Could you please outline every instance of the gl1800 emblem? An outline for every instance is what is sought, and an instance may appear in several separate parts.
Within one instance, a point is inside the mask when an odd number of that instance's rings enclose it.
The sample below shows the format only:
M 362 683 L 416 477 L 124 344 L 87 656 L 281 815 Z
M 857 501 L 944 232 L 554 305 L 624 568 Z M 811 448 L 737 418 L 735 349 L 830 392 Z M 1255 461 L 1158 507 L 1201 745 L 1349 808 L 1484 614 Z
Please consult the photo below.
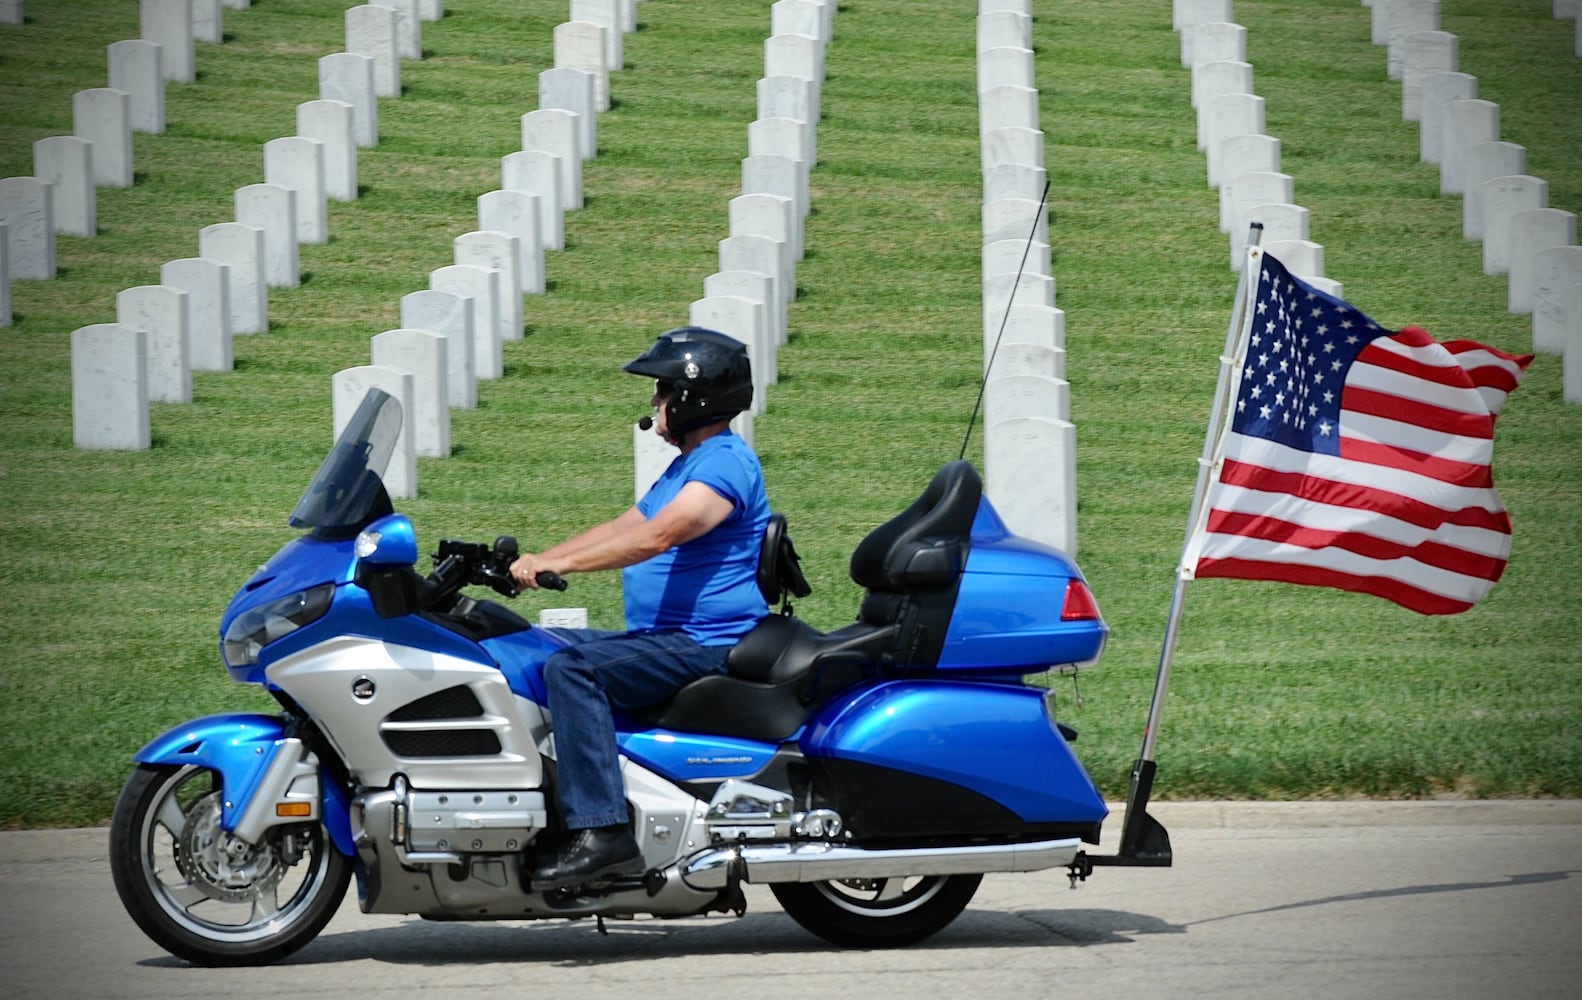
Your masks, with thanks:
M 372 700 L 376 692 L 376 687 L 372 679 L 365 676 L 359 676 L 352 683 L 351 692 L 354 699 L 360 702 L 365 703 Z

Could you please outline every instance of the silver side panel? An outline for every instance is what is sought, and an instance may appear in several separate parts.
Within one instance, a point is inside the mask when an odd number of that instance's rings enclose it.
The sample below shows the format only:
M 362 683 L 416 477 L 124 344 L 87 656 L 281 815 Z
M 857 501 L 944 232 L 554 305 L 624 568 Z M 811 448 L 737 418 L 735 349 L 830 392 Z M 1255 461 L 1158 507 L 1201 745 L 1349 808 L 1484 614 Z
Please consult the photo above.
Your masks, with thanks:
M 536 789 L 542 785 L 542 768 L 537 743 L 548 732 L 541 708 L 515 695 L 498 668 L 450 656 L 362 637 L 341 636 L 309 648 L 268 666 L 266 676 L 304 708 L 334 745 L 359 783 L 368 787 L 388 787 L 396 774 L 404 774 L 415 789 Z M 391 737 L 415 733 L 443 738 L 447 731 L 492 731 L 500 751 L 470 756 L 404 757 L 391 748 Z M 481 714 L 470 719 L 391 721 L 390 715 L 415 701 L 461 685 L 468 687 L 481 707 Z

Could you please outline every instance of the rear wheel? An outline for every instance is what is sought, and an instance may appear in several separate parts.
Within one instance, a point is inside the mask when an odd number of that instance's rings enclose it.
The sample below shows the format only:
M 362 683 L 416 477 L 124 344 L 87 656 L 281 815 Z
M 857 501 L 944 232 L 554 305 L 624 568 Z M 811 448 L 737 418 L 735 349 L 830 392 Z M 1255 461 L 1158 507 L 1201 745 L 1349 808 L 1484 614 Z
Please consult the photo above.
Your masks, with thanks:
M 220 826 L 223 793 L 217 773 L 202 768 L 141 765 L 128 781 L 114 809 L 110 835 L 110 862 L 117 891 L 130 916 L 153 941 L 180 958 L 204 966 L 266 964 L 288 955 L 311 941 L 328 922 L 346 892 L 352 864 L 330 844 L 321 824 L 272 827 L 256 847 L 233 840 Z
M 981 882 L 982 875 L 970 875 L 902 877 L 878 879 L 856 879 L 809 883 L 779 883 L 770 887 L 787 914 L 805 929 L 832 943 L 847 947 L 877 948 L 906 946 L 921 941 L 947 926 L 964 910 Z

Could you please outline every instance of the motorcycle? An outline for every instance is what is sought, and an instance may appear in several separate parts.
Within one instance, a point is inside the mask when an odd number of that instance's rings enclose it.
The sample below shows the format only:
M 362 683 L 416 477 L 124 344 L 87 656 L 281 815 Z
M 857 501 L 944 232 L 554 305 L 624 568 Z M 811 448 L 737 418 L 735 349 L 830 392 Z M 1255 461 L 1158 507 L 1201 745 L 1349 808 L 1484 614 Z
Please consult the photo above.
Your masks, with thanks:
M 392 505 L 381 479 L 402 423 L 398 400 L 372 389 L 335 443 L 288 521 L 304 533 L 285 544 L 234 596 L 220 622 L 220 656 L 234 681 L 262 686 L 282 707 L 278 714 L 224 713 L 189 721 L 143 746 L 113 812 L 109 852 L 116 889 L 131 918 L 160 947 L 196 965 L 268 964 L 307 945 L 330 920 L 355 875 L 360 910 L 446 920 L 515 920 L 745 913 L 744 883 L 766 884 L 787 914 L 808 931 L 840 946 L 906 946 L 941 930 L 965 909 L 985 874 L 1068 868 L 1074 886 L 1099 863 L 1169 864 L 1160 827 L 1148 839 L 1151 851 L 1094 856 L 1108 808 L 1070 748 L 1078 734 L 1055 716 L 1053 696 L 1029 677 L 1093 664 L 1108 631 L 1079 569 L 1061 553 L 1008 532 L 968 461 L 946 464 L 906 510 L 868 535 L 852 553 L 851 575 L 866 591 L 854 623 L 824 634 L 794 616 L 791 599 L 809 593 L 781 515 L 770 520 L 757 578 L 772 611 L 730 651 L 727 674 L 700 678 L 654 709 L 616 717 L 624 780 L 644 872 L 569 889 L 538 891 L 530 884 L 535 858 L 566 834 L 556 804 L 555 730 L 546 708 L 543 665 L 565 640 L 494 601 L 466 595 L 471 586 L 514 597 L 515 540 L 440 541 L 430 574 L 419 575 L 416 530 Z

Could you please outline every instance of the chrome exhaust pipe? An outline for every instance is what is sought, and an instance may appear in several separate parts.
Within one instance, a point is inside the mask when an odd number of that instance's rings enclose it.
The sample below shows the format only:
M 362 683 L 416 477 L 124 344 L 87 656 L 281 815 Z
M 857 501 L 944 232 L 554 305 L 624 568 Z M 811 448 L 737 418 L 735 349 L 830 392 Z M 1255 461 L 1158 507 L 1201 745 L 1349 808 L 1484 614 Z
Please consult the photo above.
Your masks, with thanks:
M 1014 844 L 929 848 L 872 849 L 817 842 L 771 845 L 735 844 L 709 849 L 680 863 L 682 880 L 694 889 L 715 890 L 726 888 L 733 879 L 754 883 L 818 882 L 831 880 L 1035 871 L 1071 865 L 1081 848 L 1080 838 Z

